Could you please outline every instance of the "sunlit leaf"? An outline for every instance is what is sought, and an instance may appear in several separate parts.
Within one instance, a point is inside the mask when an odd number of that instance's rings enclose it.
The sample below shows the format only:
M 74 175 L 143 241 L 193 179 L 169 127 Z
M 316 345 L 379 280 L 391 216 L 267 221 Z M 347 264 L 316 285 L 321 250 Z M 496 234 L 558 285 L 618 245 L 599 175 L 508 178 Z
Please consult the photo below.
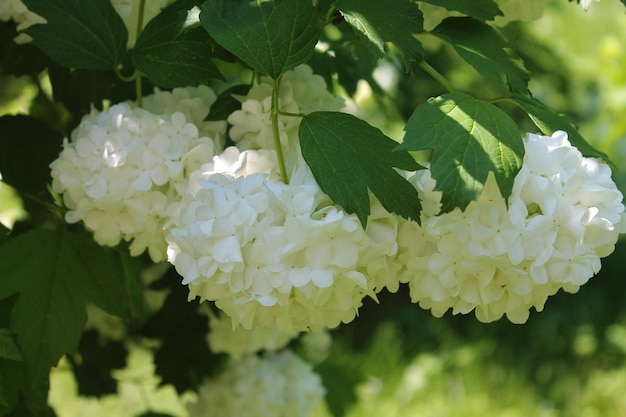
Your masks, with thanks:
M 497 16 L 502 16 L 503 14 L 496 2 L 492 0 L 474 0 L 470 1 L 464 0 L 422 0 L 423 2 L 442 7 L 450 11 L 457 11 L 474 18 L 478 20 L 487 21 L 492 20 Z
M 368 189 L 377 197 L 386 210 L 419 221 L 421 203 L 414 187 L 392 168 L 394 167 L 414 172 L 422 167 L 406 152 L 391 152 L 397 143 L 386 136 L 378 129 L 352 115 L 336 112 L 313 112 L 303 118 L 299 130 L 299 134 L 303 157 L 311 169 L 315 178 L 322 190 L 349 213 L 355 213 L 365 228 L 370 210 L 370 203 Z
M 506 198 L 511 195 L 514 178 L 521 166 L 524 150 L 521 135 L 515 123 L 503 111 L 491 104 L 462 93 L 451 93 L 430 100 L 417 108 L 407 123 L 404 141 L 397 149 L 407 151 L 433 149 L 431 172 L 437 183 L 436 189 L 442 191 L 442 212 L 448 212 L 457 207 L 463 209 L 472 201 L 477 199 L 487 179 L 489 172 L 493 172 L 502 194 Z
M 391 42 L 401 51 L 406 67 L 412 71 L 416 71 L 424 55 L 424 50 L 420 41 L 412 35 L 423 32 L 423 15 L 416 3 L 408 0 L 385 0 L 373 1 L 351 0 L 339 0 L 336 5 L 347 22 L 376 48 L 381 56 L 386 52 L 385 43 Z

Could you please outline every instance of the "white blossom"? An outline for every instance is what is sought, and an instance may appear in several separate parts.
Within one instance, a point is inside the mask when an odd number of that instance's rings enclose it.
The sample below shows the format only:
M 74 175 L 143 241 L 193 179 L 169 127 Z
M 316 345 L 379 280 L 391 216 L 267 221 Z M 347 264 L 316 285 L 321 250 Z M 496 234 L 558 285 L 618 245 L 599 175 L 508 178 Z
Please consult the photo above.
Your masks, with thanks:
M 231 360 L 222 374 L 212 380 L 208 380 L 200 386 L 197 401 L 188 405 L 189 417 L 238 417 L 242 416 L 251 417 L 305 417 L 323 401 L 325 390 L 318 375 L 313 372 L 311 366 L 287 349 L 278 354 L 269 355 L 262 358 L 252 355 L 244 357 L 238 361 Z
M 506 205 L 491 174 L 479 198 L 462 211 L 458 208 L 448 213 L 438 214 L 442 194 L 434 191 L 435 184 L 428 170 L 419 171 L 410 179 L 416 186 L 424 205 L 420 226 L 413 222 L 402 221 L 398 238 L 400 248 L 398 259 L 403 265 L 400 281 L 409 283 L 412 300 L 439 317 L 451 308 L 454 314 L 474 311 L 480 321 L 493 321 L 505 314 L 512 322 L 526 322 L 531 306 L 541 312 L 548 297 L 560 290 L 575 292 L 601 269 L 600 258 L 609 255 L 626 223 L 622 195 L 612 181 L 610 167 L 596 159 L 583 157 L 569 142 L 564 132 L 555 132 L 551 137 L 529 134 L 525 139 L 525 156 L 521 169 L 515 178 L 512 193 Z
M 256 326 L 250 329 L 246 329 L 234 326 L 232 319 L 224 314 L 215 315 L 211 313 L 209 316 L 210 331 L 208 335 L 208 340 L 211 350 L 216 353 L 223 352 L 235 359 L 239 359 L 245 355 L 261 351 L 275 352 L 283 348 L 294 338 L 299 334 L 296 331 L 287 333 L 275 328 Z
M 95 240 L 101 245 L 114 246 L 123 240 L 130 241 L 131 255 L 136 256 L 147 250 L 154 262 L 164 260 L 166 247 L 164 227 L 173 204 L 180 200 L 176 187 L 185 182 L 185 174 L 198 167 L 191 155 L 201 146 L 204 154 L 212 158 L 215 145 L 210 137 L 199 138 L 196 126 L 188 122 L 184 114 L 178 111 L 170 115 L 158 115 L 124 103 L 113 106 L 105 112 L 92 111 L 72 133 L 71 141 L 66 139 L 60 157 L 51 164 L 52 186 L 54 191 L 63 195 L 63 200 L 67 208 L 66 221 L 73 223 L 82 221 L 89 230 L 93 231 Z

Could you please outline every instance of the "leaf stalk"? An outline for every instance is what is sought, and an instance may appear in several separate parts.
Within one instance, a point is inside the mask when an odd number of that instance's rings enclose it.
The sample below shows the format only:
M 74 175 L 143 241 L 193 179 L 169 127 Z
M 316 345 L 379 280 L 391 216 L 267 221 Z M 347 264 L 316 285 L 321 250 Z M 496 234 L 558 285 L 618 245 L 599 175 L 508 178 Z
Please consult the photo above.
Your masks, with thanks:
M 277 155 L 281 179 L 283 183 L 288 184 L 289 180 L 281 144 L 278 118 L 279 114 L 279 92 L 282 76 L 279 76 L 274 82 L 273 92 L 272 90 L 271 110 L 270 114 L 274 144 Z

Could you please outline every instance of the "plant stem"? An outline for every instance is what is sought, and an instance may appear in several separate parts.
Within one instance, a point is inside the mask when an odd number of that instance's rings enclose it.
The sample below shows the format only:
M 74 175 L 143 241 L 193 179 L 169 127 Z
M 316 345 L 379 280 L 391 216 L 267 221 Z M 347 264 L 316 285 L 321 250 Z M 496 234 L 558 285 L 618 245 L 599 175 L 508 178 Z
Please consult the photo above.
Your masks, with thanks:
M 140 35 L 143 28 L 144 19 L 145 5 L 146 0 L 140 0 L 139 5 L 136 31 L 135 42 L 138 40 Z M 135 91 L 137 99 L 137 104 L 140 109 L 143 105 L 142 80 L 142 76 L 141 72 L 137 71 L 135 73 L 136 76 L 135 81 Z
M 285 185 L 289 183 L 286 167 L 281 144 L 278 120 L 279 112 L 278 108 L 279 104 L 279 92 L 282 76 L 280 76 L 274 81 L 274 85 L 272 93 L 271 108 L 271 113 L 270 113 L 275 150 L 276 150 L 280 173 L 281 179 Z
M 424 61 L 421 61 L 419 64 L 422 69 L 426 72 L 444 87 L 449 93 L 454 92 L 454 88 L 451 85 L 445 78 L 445 77 L 436 70 L 430 65 Z

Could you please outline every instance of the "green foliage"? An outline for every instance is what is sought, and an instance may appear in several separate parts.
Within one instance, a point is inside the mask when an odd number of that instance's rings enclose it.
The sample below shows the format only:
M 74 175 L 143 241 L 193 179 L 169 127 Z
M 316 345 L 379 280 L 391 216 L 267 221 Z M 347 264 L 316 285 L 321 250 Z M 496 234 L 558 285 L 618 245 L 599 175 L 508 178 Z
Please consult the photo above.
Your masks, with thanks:
M 514 176 L 520 168 L 524 150 L 520 133 L 514 122 L 501 110 L 491 104 L 461 93 L 451 93 L 430 100 L 417 108 L 407 123 L 404 142 L 395 149 L 410 151 L 429 149 L 434 149 L 431 165 L 432 176 L 437 180 L 436 190 L 443 191 L 441 212 L 448 212 L 457 207 L 464 209 L 470 202 L 478 198 L 490 172 L 494 173 L 502 194 L 506 198 L 511 194 Z
M 518 94 L 513 94 L 508 100 L 523 109 L 533 121 L 538 128 L 545 134 L 550 135 L 558 130 L 562 130 L 568 133 L 568 139 L 572 145 L 577 147 L 584 156 L 600 158 L 608 162 L 609 159 L 607 155 L 591 146 L 582 136 L 574 125 L 564 116 L 556 113 L 536 99 L 526 96 Z
M 0 172 L 2 172 L 3 181 L 24 192 L 36 193 L 45 188 L 50 178 L 50 174 L 48 166 L 58 155 L 61 139 L 59 134 L 49 129 L 44 123 L 30 116 L 0 116 L 0 145 L 3 150 L 0 156 Z M 30 152 L 34 149 L 38 150 L 34 153 Z
M 216 102 L 211 106 L 211 110 L 205 119 L 207 121 L 215 121 L 224 120 L 233 112 L 241 108 L 241 102 L 234 96 L 245 96 L 249 90 L 249 86 L 242 84 L 236 85 L 225 90 L 218 96 Z
M 34 25 L 24 31 L 33 38 L 33 43 L 52 59 L 63 66 L 75 68 L 83 68 L 103 70 L 114 70 L 121 62 L 126 49 L 128 33 L 120 16 L 116 13 L 109 0 L 91 0 L 87 8 L 82 0 L 25 0 L 24 4 L 32 11 L 43 17 L 48 23 Z
M 136 68 L 141 71 L 155 84 L 165 88 L 181 87 L 207 83 L 211 80 L 223 78 L 216 66 L 212 61 L 213 50 L 206 32 L 200 28 L 186 28 L 187 10 L 199 3 L 195 0 L 186 0 L 174 3 L 149 22 L 141 33 L 132 52 L 132 61 Z
M 469 2 L 462 0 L 421 0 L 427 3 L 446 8 L 447 10 L 460 12 L 477 20 L 486 21 L 492 20 L 497 16 L 504 16 L 497 3 L 492 0 L 477 0 Z
M 3 279 L 0 283 L 0 298 L 5 298 L 14 294 L 19 294 L 11 315 L 10 329 L 17 334 L 18 341 L 33 378 L 37 379 L 46 376 L 51 366 L 55 366 L 63 354 L 75 351 L 86 320 L 85 302 L 89 299 L 110 313 L 125 317 L 124 293 L 121 283 L 102 248 L 97 245 L 87 236 L 42 229 L 36 229 L 20 236 L 3 245 L 0 252 L 0 268 L 3 272 Z
M 423 17 L 422 13 L 416 4 L 408 0 L 386 0 L 374 2 L 370 2 L 355 0 L 339 0 L 336 5 L 348 23 L 372 45 L 378 52 L 378 56 L 382 57 L 386 51 L 385 42 L 392 42 L 401 52 L 407 69 L 414 72 L 418 70 L 418 65 L 422 61 L 424 53 L 422 44 L 412 35 L 423 31 Z
M 302 119 L 299 134 L 303 157 L 313 172 L 317 182 L 326 193 L 349 213 L 355 213 L 365 229 L 370 211 L 369 188 L 387 210 L 418 221 L 421 205 L 416 190 L 403 178 L 392 167 L 413 171 L 421 168 L 408 153 L 391 151 L 397 143 L 386 136 L 378 129 L 351 115 L 335 112 L 313 112 Z
M 97 246 L 88 234 L 74 226 L 60 228 L 62 199 L 49 193 L 50 165 L 62 148 L 62 140 L 86 113 L 150 92 L 155 85 L 165 89 L 206 83 L 221 93 L 205 120 L 219 122 L 241 106 L 240 98 L 249 91 L 249 70 L 276 79 L 299 64 L 308 63 L 337 91 L 347 92 L 357 105 L 354 113 L 314 112 L 301 119 L 299 139 L 303 155 L 321 188 L 366 228 L 370 207 L 370 192 L 390 211 L 419 222 L 421 206 L 416 189 L 397 171 L 422 169 L 410 152 L 424 150 L 439 190 L 443 192 L 443 212 L 465 207 L 478 197 L 492 171 L 504 197 L 509 196 L 524 153 L 519 126 L 527 129 L 526 114 L 545 135 L 565 129 L 571 142 L 586 156 L 608 159 L 607 155 L 590 145 L 569 118 L 554 111 L 553 92 L 558 90 L 561 106 L 570 115 L 576 100 L 593 110 L 600 81 L 595 65 L 585 89 L 577 82 L 575 70 L 556 74 L 568 88 L 536 92 L 542 79 L 565 67 L 548 44 L 540 55 L 520 24 L 500 28 L 501 20 L 516 19 L 509 2 L 489 0 L 318 0 L 177 0 L 145 24 L 131 50 L 127 47 L 128 30 L 109 0 L 22 0 L 47 21 L 24 30 L 34 41 L 23 46 L 13 42 L 18 22 L 0 22 L 0 71 L 3 76 L 24 76 L 40 91 L 25 115 L 0 115 L 0 174 L 24 200 L 30 218 L 9 230 L 0 225 L 0 416 L 45 416 L 54 414 L 47 406 L 49 371 L 66 354 L 81 395 L 100 396 L 120 389 L 113 374 L 123 366 L 130 340 L 149 344 L 159 382 L 183 394 L 220 371 L 224 357 L 211 352 L 206 343 L 207 321 L 171 267 L 152 288 L 145 277 L 151 264 L 147 257 L 130 258 L 126 242 L 113 251 Z M 423 405 L 449 401 L 450 388 L 467 378 L 470 397 L 478 379 L 491 391 L 519 373 L 539 389 L 519 383 L 489 404 L 505 414 L 513 392 L 556 405 L 556 415 L 569 415 L 571 391 L 552 383 L 575 363 L 582 375 L 601 384 L 624 375 L 622 351 L 614 332 L 611 347 L 603 345 L 603 330 L 623 316 L 623 300 L 606 297 L 621 294 L 621 280 L 599 280 L 576 302 L 556 297 L 556 306 L 522 328 L 500 323 L 485 326 L 463 316 L 437 319 L 417 310 L 402 287 L 397 294 L 380 293 L 381 307 L 367 300 L 357 321 L 334 332 L 338 342 L 332 356 L 315 367 L 327 389 L 327 405 L 334 417 L 383 413 L 391 408 L 418 415 L 432 412 Z M 87 303 L 92 303 L 123 320 L 121 339 L 110 339 L 99 330 L 85 330 Z M 372 103 L 378 119 L 406 132 L 402 145 L 384 135 L 358 106 Z M 600 341 L 597 353 L 576 349 L 572 341 L 578 333 Z M 428 378 L 427 388 L 402 392 L 403 376 Z M 608 259 L 606 276 L 622 277 L 623 242 L 618 257 Z M 612 409 L 600 392 L 586 392 L 608 414 Z M 461 400 L 447 408 L 472 415 L 472 403 Z M 146 295 L 160 286 L 170 292 L 158 303 Z M 616 368 L 616 374 L 589 371 L 590 357 L 606 369 Z M 438 21 L 451 13 L 465 17 L 447 17 L 429 33 L 424 30 L 424 20 Z M 384 320 L 394 321 L 395 331 L 385 336 L 377 324 Z M 380 377 L 385 382 L 379 393 L 366 384 Z M 193 6 L 200 6 L 199 22 L 188 19 Z M 555 376 L 540 381 L 538 376 L 547 366 Z M 441 7 L 430 17 L 422 2 Z M 463 344 L 469 338 L 484 338 L 485 344 Z M 590 115 L 574 111 L 577 124 Z M 529 90 L 529 67 L 533 73 L 532 95 Z M 623 64 L 613 70 L 623 78 Z M 444 89 L 462 91 L 437 96 Z M 142 416 L 165 416 L 154 410 Z M 588 362 L 575 360 L 584 351 Z M 508 114 L 491 103 L 503 103 Z
M 507 51 L 510 47 L 507 41 L 503 39 L 495 29 L 488 25 L 475 19 L 463 17 L 452 17 L 444 20 L 434 29 L 433 33 L 450 43 L 464 60 L 471 65 L 483 76 L 493 83 L 505 94 L 509 91 L 524 93 L 528 92 L 529 75 L 522 61 Z
M 15 342 L 13 334 L 9 330 L 4 328 L 0 328 L 0 358 L 15 361 L 22 361 L 22 356 L 18 347 Z
M 205 29 L 214 40 L 249 66 L 261 73 L 276 79 L 283 73 L 306 61 L 312 54 L 320 32 L 317 13 L 309 0 L 283 0 L 267 1 L 257 0 L 253 2 L 241 1 L 214 0 L 205 2 L 201 8 L 200 20 Z

